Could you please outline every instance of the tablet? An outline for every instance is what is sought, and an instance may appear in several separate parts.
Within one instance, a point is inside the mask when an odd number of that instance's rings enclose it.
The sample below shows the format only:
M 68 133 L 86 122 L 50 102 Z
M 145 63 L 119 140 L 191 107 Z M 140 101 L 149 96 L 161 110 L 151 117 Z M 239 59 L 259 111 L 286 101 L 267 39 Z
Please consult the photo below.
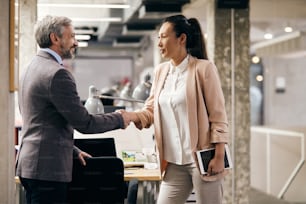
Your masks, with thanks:
M 196 152 L 197 157 L 201 174 L 205 175 L 208 174 L 208 167 L 210 160 L 214 157 L 215 153 L 215 148 L 210 148 L 208 149 L 200 150 Z M 230 151 L 228 146 L 226 143 L 225 147 L 224 162 L 225 169 L 231 169 L 233 165 L 232 164 L 232 160 L 230 155 Z

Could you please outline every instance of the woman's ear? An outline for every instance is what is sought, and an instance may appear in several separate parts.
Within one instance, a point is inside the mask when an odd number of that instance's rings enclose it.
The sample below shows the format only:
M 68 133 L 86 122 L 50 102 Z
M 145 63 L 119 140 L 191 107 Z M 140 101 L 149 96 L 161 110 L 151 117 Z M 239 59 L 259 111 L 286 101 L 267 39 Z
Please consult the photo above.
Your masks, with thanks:
M 179 38 L 180 38 L 180 42 L 183 44 L 186 44 L 187 42 L 187 35 L 184 33 L 182 33 Z

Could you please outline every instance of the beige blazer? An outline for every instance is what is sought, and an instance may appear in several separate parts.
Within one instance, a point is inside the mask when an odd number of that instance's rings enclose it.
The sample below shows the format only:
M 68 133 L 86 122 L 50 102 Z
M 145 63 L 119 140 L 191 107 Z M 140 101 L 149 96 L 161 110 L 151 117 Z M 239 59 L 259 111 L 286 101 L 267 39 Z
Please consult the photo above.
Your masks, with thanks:
M 186 122 L 188 119 L 191 145 L 194 159 L 196 160 L 195 151 L 202 149 L 212 147 L 214 143 L 219 143 L 221 142 L 228 143 L 229 139 L 228 123 L 226 114 L 224 97 L 217 69 L 214 64 L 207 60 L 200 60 L 190 56 L 188 64 L 188 70 L 186 90 L 187 115 Z M 146 101 L 143 109 L 138 111 L 136 115 L 140 118 L 141 124 L 135 124 L 141 128 L 148 128 L 154 123 L 155 136 L 158 153 L 161 164 L 161 172 L 163 173 L 166 167 L 167 162 L 164 161 L 163 152 L 163 137 L 166 137 L 161 130 L 161 123 L 160 108 L 158 104 L 158 98 L 163 87 L 166 78 L 170 68 L 169 63 L 165 62 L 156 67 L 155 72 L 155 76 L 152 85 L 150 96 Z

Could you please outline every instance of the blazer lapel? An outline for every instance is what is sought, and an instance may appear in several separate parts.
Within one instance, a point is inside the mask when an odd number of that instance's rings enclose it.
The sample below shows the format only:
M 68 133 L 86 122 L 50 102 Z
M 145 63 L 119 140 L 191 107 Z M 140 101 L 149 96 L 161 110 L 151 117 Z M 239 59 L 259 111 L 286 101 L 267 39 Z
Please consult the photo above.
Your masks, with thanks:
M 157 96 L 158 98 L 165 82 L 167 76 L 170 68 L 170 64 L 169 66 L 168 62 L 165 66 L 160 69 L 160 75 L 159 73 L 158 81 L 155 92 L 155 99 Z M 155 102 L 158 102 L 158 100 L 155 100 Z

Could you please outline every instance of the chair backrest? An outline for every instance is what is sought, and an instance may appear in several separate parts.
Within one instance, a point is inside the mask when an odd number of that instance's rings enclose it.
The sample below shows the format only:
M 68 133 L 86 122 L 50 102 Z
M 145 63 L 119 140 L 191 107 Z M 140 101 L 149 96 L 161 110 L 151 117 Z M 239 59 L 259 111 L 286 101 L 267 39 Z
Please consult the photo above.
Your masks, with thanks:
M 81 165 L 78 159 L 74 159 L 73 168 L 73 172 L 72 181 L 69 185 L 68 190 L 68 203 L 73 204 L 123 204 L 124 202 L 125 191 L 124 174 L 124 167 L 123 162 L 120 158 L 114 157 L 95 157 L 86 159 L 86 166 Z
M 76 146 L 82 150 L 90 154 L 94 157 L 107 156 L 116 156 L 116 150 L 114 138 L 88 138 L 84 139 L 75 139 L 74 142 L 75 146 Z

